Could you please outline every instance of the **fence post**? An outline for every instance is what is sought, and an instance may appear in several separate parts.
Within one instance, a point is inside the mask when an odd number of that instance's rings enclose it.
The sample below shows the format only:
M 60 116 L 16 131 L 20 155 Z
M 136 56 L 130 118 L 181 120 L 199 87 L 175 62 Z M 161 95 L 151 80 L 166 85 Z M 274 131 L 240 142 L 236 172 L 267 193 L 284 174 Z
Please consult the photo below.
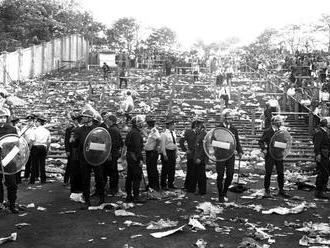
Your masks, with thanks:
M 45 56 L 45 51 L 46 43 L 44 42 L 43 41 L 41 45 L 42 47 L 41 51 L 42 49 L 41 62 L 41 73 L 42 75 L 45 74 L 45 61 L 46 63 Z
M 61 40 L 61 50 L 58 69 L 59 70 L 63 63 L 64 57 L 64 53 L 66 44 L 65 40 L 66 42 L 66 38 L 64 37 L 62 37 Z
M 72 43 L 72 35 L 70 35 L 69 38 L 69 67 L 71 70 L 72 66 L 72 62 L 71 64 L 72 60 L 72 46 L 73 48 Z
M 31 64 L 30 73 L 30 77 L 33 78 L 35 73 L 35 59 L 36 47 L 34 44 L 31 48 Z
M 296 100 L 295 103 L 294 112 L 297 112 L 295 113 L 299 112 L 299 104 Z M 298 119 L 298 115 L 297 114 L 294 115 L 295 117 L 296 122 Z
M 255 109 L 252 109 L 252 119 L 251 123 L 252 127 L 251 128 L 251 134 L 254 135 L 255 135 L 255 120 L 256 116 Z
M 312 111 L 309 111 L 309 134 L 312 135 L 313 131 L 314 117 Z
M 22 72 L 23 60 L 23 56 L 22 49 L 21 46 L 18 50 L 18 79 L 17 77 L 18 81 L 21 81 L 22 79 Z
M 76 64 L 78 64 L 79 66 L 79 70 L 81 66 L 80 67 L 79 55 L 79 41 L 78 37 L 79 39 L 78 35 L 75 35 L 76 42 L 75 45 L 76 54 L 76 58 L 75 61 L 76 59 Z
M 80 58 L 79 59 L 83 61 L 84 55 L 84 37 L 82 36 L 80 36 L 81 41 L 79 42 L 81 42 L 80 53 Z M 85 65 L 87 69 L 88 66 L 88 62 L 87 64 L 85 60 Z
M 6 87 L 7 83 L 7 52 L 5 51 L 2 56 L 3 56 L 3 65 L 2 63 L 3 67 L 3 82 Z
M 85 57 L 86 65 L 90 64 L 89 63 L 89 41 L 87 40 L 85 40 L 86 45 L 85 50 Z
M 55 40 L 54 38 L 51 42 L 51 71 L 55 70 Z

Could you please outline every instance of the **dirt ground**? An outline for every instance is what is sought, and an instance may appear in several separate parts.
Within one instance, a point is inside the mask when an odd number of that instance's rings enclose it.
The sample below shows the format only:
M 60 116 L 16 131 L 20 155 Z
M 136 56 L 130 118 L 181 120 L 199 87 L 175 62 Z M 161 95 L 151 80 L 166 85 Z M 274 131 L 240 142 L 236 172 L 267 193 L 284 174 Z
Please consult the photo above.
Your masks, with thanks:
M 220 205 L 224 208 L 222 215 L 218 213 L 216 223 L 223 229 L 228 229 L 230 233 L 216 232 L 214 226 L 206 226 L 206 230 L 194 230 L 188 225 L 184 227 L 182 231 L 169 236 L 158 239 L 151 236 L 150 233 L 168 230 L 173 228 L 158 230 L 147 230 L 145 226 L 126 226 L 123 221 L 130 220 L 145 225 L 151 221 L 157 221 L 161 218 L 179 222 L 177 227 L 188 224 L 189 216 L 201 214 L 195 209 L 199 203 L 208 202 L 217 205 L 217 193 L 214 179 L 208 179 L 208 193 L 204 196 L 188 194 L 182 199 L 167 198 L 160 200 L 149 200 L 144 204 L 127 210 L 141 216 L 120 217 L 114 216 L 114 210 L 103 210 L 89 211 L 80 209 L 82 204 L 74 202 L 69 199 L 70 190 L 60 182 L 49 183 L 42 185 L 36 184 L 32 186 L 23 182 L 20 186 L 18 196 L 18 203 L 23 206 L 35 202 L 36 208 L 26 208 L 19 213 L 27 213 L 23 216 L 15 215 L 4 212 L 0 213 L 0 237 L 9 236 L 12 232 L 17 232 L 17 241 L 4 244 L 0 247 L 12 248 L 85 247 L 112 247 L 116 248 L 129 247 L 139 248 L 172 247 L 197 247 L 195 244 L 198 239 L 204 239 L 207 243 L 207 247 L 237 247 L 244 237 L 248 237 L 248 226 L 246 222 L 255 224 L 259 227 L 266 227 L 274 230 L 267 233 L 272 235 L 276 242 L 269 247 L 299 247 L 299 240 L 305 234 L 296 230 L 297 227 L 302 227 L 303 222 L 311 221 L 315 223 L 330 223 L 330 202 L 315 202 L 313 198 L 313 192 L 303 191 L 295 189 L 290 191 L 290 195 L 299 196 L 299 200 L 287 200 L 277 197 L 270 199 L 242 199 L 241 196 L 252 194 L 248 192 L 240 194 L 230 192 L 228 196 L 229 202 L 237 203 L 237 207 Z M 273 214 L 267 215 L 252 209 L 244 207 L 253 204 L 260 204 L 266 209 L 281 206 L 290 208 L 303 201 L 316 203 L 316 208 L 307 208 L 304 212 L 297 214 L 281 215 Z M 247 184 L 252 189 L 260 189 L 262 184 L 262 178 L 258 178 L 257 182 Z M 106 202 L 115 202 L 123 198 L 107 196 Z M 26 223 L 30 224 L 19 229 L 15 225 L 19 223 Z M 284 226 L 285 221 L 295 223 L 295 227 Z M 64 214 L 60 212 L 74 210 L 77 212 Z M 45 211 L 36 210 L 38 206 L 45 207 Z M 182 181 L 177 180 L 177 186 L 182 186 Z M 277 186 L 273 178 L 272 186 Z M 266 239 L 260 244 L 268 244 Z M 96 197 L 92 203 L 96 204 Z M 324 237 L 329 239 L 330 235 Z

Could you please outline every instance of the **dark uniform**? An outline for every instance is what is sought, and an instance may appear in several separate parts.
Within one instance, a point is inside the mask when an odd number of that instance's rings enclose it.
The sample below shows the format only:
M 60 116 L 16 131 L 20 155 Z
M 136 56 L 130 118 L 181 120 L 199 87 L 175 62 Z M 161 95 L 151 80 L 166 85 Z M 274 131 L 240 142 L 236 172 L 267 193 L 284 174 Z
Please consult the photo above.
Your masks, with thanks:
M 134 125 L 127 135 L 125 140 L 125 144 L 127 147 L 127 152 L 126 156 L 127 162 L 127 176 L 125 184 L 125 187 L 127 195 L 127 201 L 139 201 L 139 193 L 140 183 L 142 179 L 142 165 L 143 157 L 142 153 L 143 147 L 143 138 L 140 132 L 140 130 L 136 127 Z M 132 196 L 132 187 L 133 189 L 133 193 L 134 199 Z
M 9 203 L 10 210 L 14 213 L 15 213 L 19 212 L 15 209 L 15 202 L 17 198 L 17 189 L 16 176 L 15 174 L 11 175 L 4 175 L 0 172 L 0 204 L 2 204 L 4 200 L 4 195 L 3 178 L 4 176 L 4 184 L 6 185 L 7 189 L 7 196 Z M 16 128 L 7 123 L 2 127 L 0 127 L 0 137 L 2 137 L 8 134 L 17 134 L 17 132 Z
M 197 131 L 196 141 L 195 142 L 194 163 L 193 171 L 192 176 L 193 174 L 192 188 L 194 192 L 196 188 L 196 185 L 198 185 L 198 194 L 202 195 L 206 194 L 207 182 L 205 167 L 205 166 L 207 159 L 203 146 L 203 142 L 205 135 L 206 137 L 206 132 L 204 128 L 201 128 L 203 129 Z
M 119 175 L 118 170 L 118 159 L 120 156 L 120 150 L 123 146 L 123 142 L 121 134 L 117 124 L 113 124 L 113 125 L 109 127 L 104 123 L 103 123 L 99 126 L 105 128 L 109 133 L 111 137 L 112 146 L 111 147 L 111 159 L 107 160 L 103 166 L 104 182 L 105 186 L 109 175 L 110 181 L 110 193 L 114 195 L 118 192 Z
M 184 188 L 190 193 L 194 193 L 197 185 L 193 185 L 194 177 L 193 173 L 194 167 L 194 157 L 197 134 L 193 128 L 185 130 L 184 135 L 179 141 L 180 147 L 182 151 L 186 152 L 187 158 L 187 167 L 186 176 L 184 184 Z M 188 150 L 186 147 L 184 143 L 187 142 Z
M 69 181 L 72 169 L 72 145 L 69 141 L 72 134 L 72 132 L 75 127 L 73 124 L 71 124 L 66 128 L 65 133 L 65 140 L 64 138 L 65 150 L 67 154 L 69 154 L 67 158 L 67 165 L 65 170 L 64 179 L 64 183 L 68 183 Z
M 234 173 L 235 155 L 233 154 L 230 158 L 224 161 L 218 162 L 216 162 L 217 178 L 217 185 L 219 196 L 219 200 L 225 197 L 227 193 L 228 189 L 231 184 L 233 177 Z M 222 127 L 227 128 L 234 135 L 236 142 L 236 150 L 238 154 L 243 154 L 243 151 L 240 142 L 237 129 L 231 124 L 230 124 L 229 128 L 225 127 L 224 123 L 220 123 L 219 127 Z M 224 184 L 223 181 L 225 171 L 226 171 L 226 176 Z
M 89 164 L 85 159 L 83 153 L 83 149 L 84 143 L 89 132 L 93 130 L 97 126 L 93 125 L 89 126 L 85 125 L 74 130 L 74 140 L 73 147 L 77 148 L 79 159 L 79 166 L 81 175 L 83 194 L 85 200 L 87 205 L 90 205 L 90 189 L 91 171 L 93 170 L 95 178 L 96 186 L 96 193 L 100 199 L 100 204 L 104 202 L 104 185 L 103 170 L 102 166 L 93 166 Z
M 329 136 L 326 129 L 322 126 L 315 134 L 313 141 L 314 141 L 314 151 L 316 156 L 320 155 L 321 156 L 320 160 L 316 162 L 317 166 L 317 169 L 318 173 L 316 179 L 316 189 L 315 196 L 318 198 L 329 198 L 324 195 L 324 193 L 326 190 L 328 182 L 330 167 L 329 157 L 330 145 L 330 141 Z
M 71 168 L 70 169 L 70 187 L 71 193 L 79 193 L 83 192 L 82 180 L 82 176 L 80 168 L 79 155 L 79 149 L 77 145 L 73 145 L 71 141 L 69 145 L 71 151 L 68 160 L 70 159 Z M 77 125 L 79 126 L 74 127 L 71 131 L 69 138 L 74 137 L 77 130 L 81 126 Z
M 271 157 L 269 149 L 270 149 L 270 145 L 271 139 L 275 133 L 275 132 L 272 126 L 264 131 L 260 140 L 259 141 L 259 145 L 262 150 L 268 149 L 267 150 L 267 152 L 265 156 L 265 171 L 264 186 L 266 194 L 270 194 L 270 182 L 273 169 L 274 165 L 276 166 L 277 175 L 277 179 L 279 190 L 279 192 L 284 192 L 284 169 L 283 160 L 275 160 Z

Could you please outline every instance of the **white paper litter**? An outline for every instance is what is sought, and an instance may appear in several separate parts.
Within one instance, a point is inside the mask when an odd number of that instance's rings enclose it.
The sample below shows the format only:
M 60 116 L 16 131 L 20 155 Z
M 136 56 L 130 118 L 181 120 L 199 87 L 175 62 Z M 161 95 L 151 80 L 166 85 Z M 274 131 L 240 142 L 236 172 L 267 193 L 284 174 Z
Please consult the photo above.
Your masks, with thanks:
M 158 230 L 160 229 L 173 227 L 177 226 L 178 222 L 179 221 L 172 221 L 167 219 L 167 220 L 160 219 L 159 221 L 155 222 L 156 221 L 151 221 L 146 228 L 147 229 L 154 230 Z
M 202 239 L 198 239 L 196 243 L 196 246 L 199 248 L 205 248 L 207 246 L 207 242 L 206 241 Z
M 303 212 L 305 210 L 306 206 L 306 202 L 303 202 L 297 206 L 290 209 L 288 208 L 280 207 L 272 208 L 274 209 L 264 210 L 263 209 L 262 214 L 273 214 L 273 213 L 281 215 L 293 214 L 297 214 Z
M 125 210 L 119 209 L 121 210 L 115 210 L 114 214 L 116 215 L 114 216 L 135 216 L 135 214 L 131 212 Z
M 182 230 L 186 225 L 184 225 L 178 228 L 162 232 L 151 233 L 150 235 L 154 237 L 155 238 L 160 238 L 168 236 L 173 234 L 177 232 Z
M 85 201 L 84 201 L 82 193 L 71 193 L 70 195 L 70 199 L 76 202 L 85 203 Z
M 194 228 L 202 230 L 206 230 L 206 229 L 198 220 L 194 218 L 190 218 L 189 221 L 188 225 L 191 225 L 193 229 Z
M 15 232 L 16 233 L 11 233 L 11 235 L 7 237 L 1 238 L 0 239 L 0 244 L 3 244 L 10 241 L 16 241 L 17 237 L 17 233 Z

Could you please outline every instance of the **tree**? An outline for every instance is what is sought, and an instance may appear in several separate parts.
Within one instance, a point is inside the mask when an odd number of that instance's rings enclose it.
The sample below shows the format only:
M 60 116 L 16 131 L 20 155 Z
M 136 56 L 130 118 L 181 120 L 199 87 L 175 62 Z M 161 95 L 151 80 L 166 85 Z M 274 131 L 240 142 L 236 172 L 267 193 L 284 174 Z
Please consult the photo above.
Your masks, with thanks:
M 111 48 L 116 50 L 128 52 L 128 54 L 131 54 L 133 50 L 137 48 L 139 41 L 138 39 L 139 29 L 140 28 L 137 22 L 134 18 L 121 18 L 114 23 L 112 28 L 107 30 L 106 32 L 108 43 L 110 47 Z
M 153 30 L 149 37 L 147 38 L 145 43 L 150 50 L 161 52 L 169 52 L 173 47 L 176 41 L 176 33 L 169 28 L 167 27 L 163 27 L 158 29 L 153 29 Z
M 328 14 L 322 14 L 320 19 L 319 22 L 320 23 L 315 24 L 314 28 L 315 28 L 316 31 L 325 32 L 327 36 L 328 44 L 328 52 L 330 52 L 330 15 Z

